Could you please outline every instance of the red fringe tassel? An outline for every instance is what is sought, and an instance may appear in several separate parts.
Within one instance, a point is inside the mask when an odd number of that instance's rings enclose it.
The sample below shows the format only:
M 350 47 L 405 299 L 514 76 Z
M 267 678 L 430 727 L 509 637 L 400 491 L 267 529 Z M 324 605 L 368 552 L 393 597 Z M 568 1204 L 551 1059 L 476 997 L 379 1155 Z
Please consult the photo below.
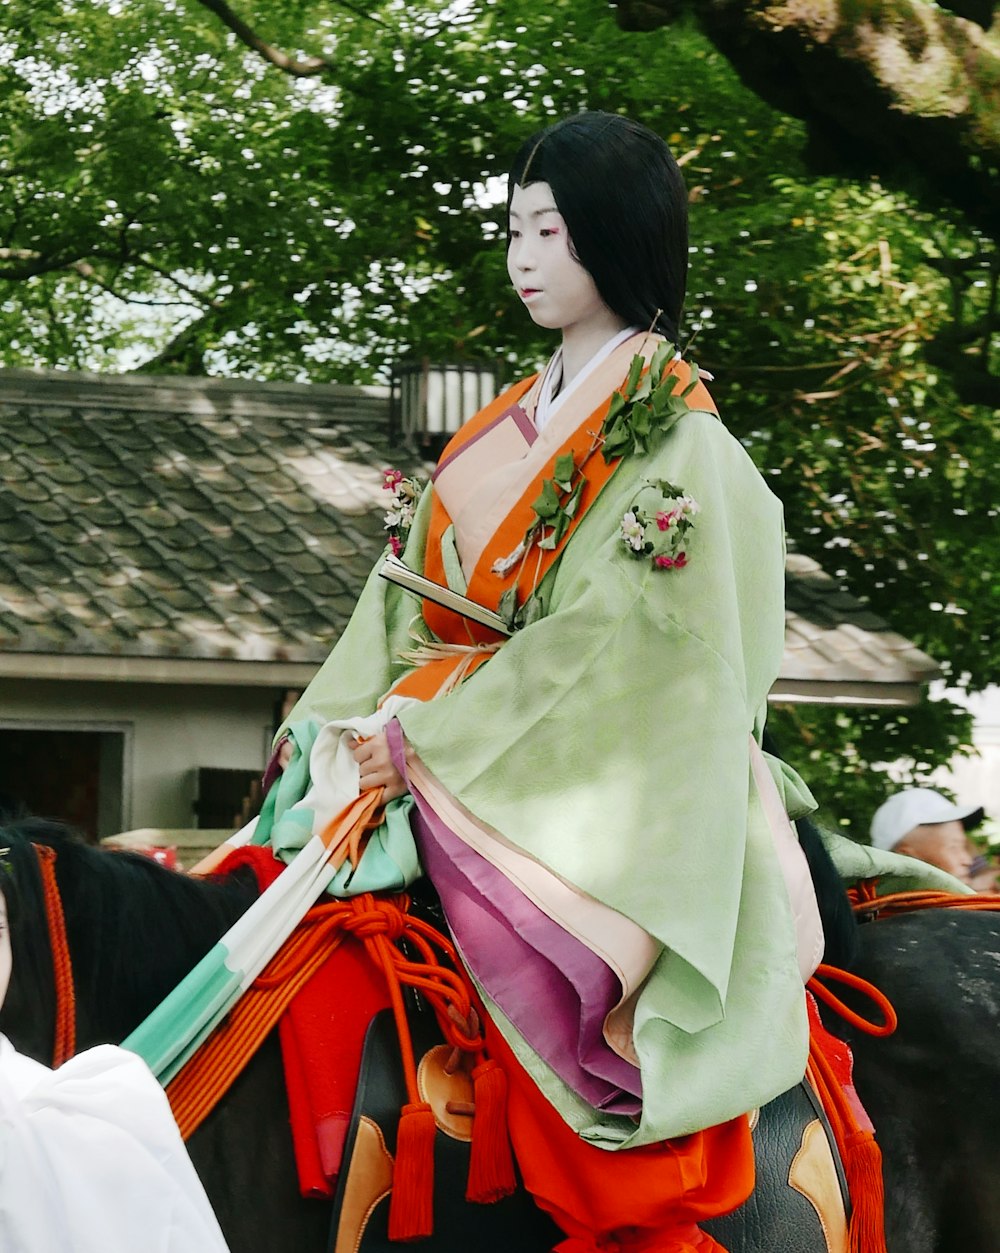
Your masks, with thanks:
M 849 1230 L 849 1253 L 887 1253 L 884 1228 L 884 1194 L 881 1152 L 871 1132 L 861 1131 L 850 1137 L 847 1143 L 844 1164 L 852 1208 Z
M 859 1100 L 853 1085 L 853 1057 L 847 1044 L 827 1031 L 820 1020 L 815 999 L 812 995 L 807 998 L 810 1018 L 810 1064 L 808 1073 L 824 1107 L 843 1162 L 851 1205 L 848 1238 L 849 1253 L 887 1253 L 884 1225 L 884 1190 L 881 1152 L 875 1140 L 872 1125 Z M 896 1028 L 896 1015 L 891 1005 L 879 991 L 857 976 L 822 964 L 808 984 L 809 990 L 859 1029 L 873 1035 L 888 1035 Z M 819 976 L 853 987 L 868 994 L 882 1012 L 883 1022 L 873 1024 L 847 1008 L 831 990 L 819 982 Z
M 399 1124 L 388 1223 L 389 1241 L 408 1242 L 429 1237 L 433 1230 L 434 1145 L 436 1125 L 432 1109 L 426 1102 L 404 1105 Z
M 516 1185 L 506 1114 L 507 1096 L 507 1077 L 494 1059 L 488 1059 L 475 1066 L 473 1072 L 475 1110 L 466 1196 L 467 1201 L 478 1203 L 493 1203 L 513 1193 Z

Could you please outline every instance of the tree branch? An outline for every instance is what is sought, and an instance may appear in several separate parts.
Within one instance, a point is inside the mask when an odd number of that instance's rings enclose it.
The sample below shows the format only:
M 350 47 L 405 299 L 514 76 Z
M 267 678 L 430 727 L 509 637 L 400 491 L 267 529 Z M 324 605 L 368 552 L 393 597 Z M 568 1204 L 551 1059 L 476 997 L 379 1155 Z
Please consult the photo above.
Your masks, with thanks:
M 198 376 L 206 373 L 204 362 L 204 350 L 200 343 L 200 338 L 206 329 L 205 324 L 211 313 L 190 322 L 177 333 L 161 351 L 135 368 L 131 373 L 155 374 L 172 372 Z
M 152 307 L 184 308 L 196 310 L 215 307 L 211 302 L 207 303 L 203 300 L 163 300 L 124 294 L 116 288 L 114 279 L 107 281 L 87 261 L 79 261 L 70 267 L 80 274 L 83 278 L 124 304 Z M 182 290 L 188 290 L 178 283 Z M 189 294 L 197 296 L 196 292 Z
M 46 255 L 37 250 L 18 248 L 0 248 L 0 279 L 11 281 L 21 281 L 44 274 L 68 268 L 80 263 L 82 259 L 81 255 L 59 254 Z
M 314 77 L 333 70 L 334 64 L 322 56 L 313 56 L 300 60 L 290 56 L 262 39 L 250 26 L 237 16 L 224 0 L 197 0 L 201 4 L 218 17 L 229 30 L 247 47 L 258 54 L 266 61 L 286 73 L 296 77 Z
M 335 0 L 340 7 L 352 13 L 386 29 L 391 29 L 390 24 L 385 22 L 381 19 L 376 17 L 359 6 L 351 3 L 347 0 Z
M 177 287 L 205 310 L 213 310 L 221 307 L 221 303 L 212 299 L 177 277 L 174 273 L 159 266 L 147 257 L 141 256 L 131 260 L 137 267 L 144 268 L 158 275 Z
M 298 59 L 282 51 L 262 38 L 232 10 L 225 0 L 196 0 L 204 7 L 214 14 L 242 43 L 281 71 L 295 77 L 316 77 L 335 70 L 335 64 L 327 58 L 318 55 Z M 391 29 L 390 25 L 349 0 L 336 0 L 340 7 L 386 29 Z
M 75 272 L 81 277 L 124 303 L 169 307 L 200 308 L 206 312 L 221 308 L 221 304 L 184 282 L 171 272 L 156 264 L 147 257 L 122 258 L 119 254 L 110 255 L 92 252 L 89 257 L 54 254 L 48 256 L 37 250 L 14 248 L 0 248 L 0 262 L 12 262 L 17 264 L 0 265 L 0 280 L 21 281 L 62 270 Z M 94 267 L 93 260 L 117 262 L 119 274 L 124 262 L 156 274 L 183 292 L 189 299 L 185 301 L 170 301 L 150 299 L 124 294 L 118 289 L 114 277 L 110 282 Z

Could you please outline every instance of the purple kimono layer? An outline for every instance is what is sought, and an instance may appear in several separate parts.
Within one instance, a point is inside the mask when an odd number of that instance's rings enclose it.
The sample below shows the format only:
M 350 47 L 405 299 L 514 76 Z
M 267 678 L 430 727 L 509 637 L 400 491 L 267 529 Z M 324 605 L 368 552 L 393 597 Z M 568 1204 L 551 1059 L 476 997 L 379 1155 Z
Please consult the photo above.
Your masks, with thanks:
M 613 1051 L 603 1037 L 603 1022 L 622 996 L 619 980 L 607 964 L 531 902 L 503 873 L 458 837 L 431 807 L 424 797 L 411 786 L 415 802 L 411 823 L 425 870 L 436 888 L 457 945 L 477 980 L 526 1040 L 565 1083 L 593 1108 L 636 1117 L 642 1112 L 640 1070 Z M 395 767 L 407 778 L 399 725 L 394 721 L 386 726 Z

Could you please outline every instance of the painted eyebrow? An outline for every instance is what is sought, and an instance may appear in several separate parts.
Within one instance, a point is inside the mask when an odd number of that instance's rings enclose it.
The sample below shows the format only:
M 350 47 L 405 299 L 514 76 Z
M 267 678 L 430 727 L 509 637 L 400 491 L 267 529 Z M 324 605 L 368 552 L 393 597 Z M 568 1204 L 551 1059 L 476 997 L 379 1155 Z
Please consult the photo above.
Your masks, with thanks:
M 554 206 L 546 208 L 543 208 L 532 211 L 529 217 L 534 218 L 550 213 L 559 213 L 558 209 Z M 510 220 L 520 220 L 520 215 L 513 211 L 509 213 Z

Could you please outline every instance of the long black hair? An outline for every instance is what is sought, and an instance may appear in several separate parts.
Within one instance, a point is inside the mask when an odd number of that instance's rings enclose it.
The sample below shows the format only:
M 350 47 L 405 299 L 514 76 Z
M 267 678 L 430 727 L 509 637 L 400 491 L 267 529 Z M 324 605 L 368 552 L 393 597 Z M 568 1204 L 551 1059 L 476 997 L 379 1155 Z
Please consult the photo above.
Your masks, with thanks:
M 592 278 L 605 304 L 629 325 L 652 327 L 677 344 L 686 286 L 688 261 L 687 194 L 681 171 L 665 142 L 649 128 L 619 115 L 592 111 L 573 116 L 532 135 L 520 148 L 509 171 L 508 212 L 515 185 L 545 182 L 551 187 L 558 210 L 566 222 L 575 256 Z

